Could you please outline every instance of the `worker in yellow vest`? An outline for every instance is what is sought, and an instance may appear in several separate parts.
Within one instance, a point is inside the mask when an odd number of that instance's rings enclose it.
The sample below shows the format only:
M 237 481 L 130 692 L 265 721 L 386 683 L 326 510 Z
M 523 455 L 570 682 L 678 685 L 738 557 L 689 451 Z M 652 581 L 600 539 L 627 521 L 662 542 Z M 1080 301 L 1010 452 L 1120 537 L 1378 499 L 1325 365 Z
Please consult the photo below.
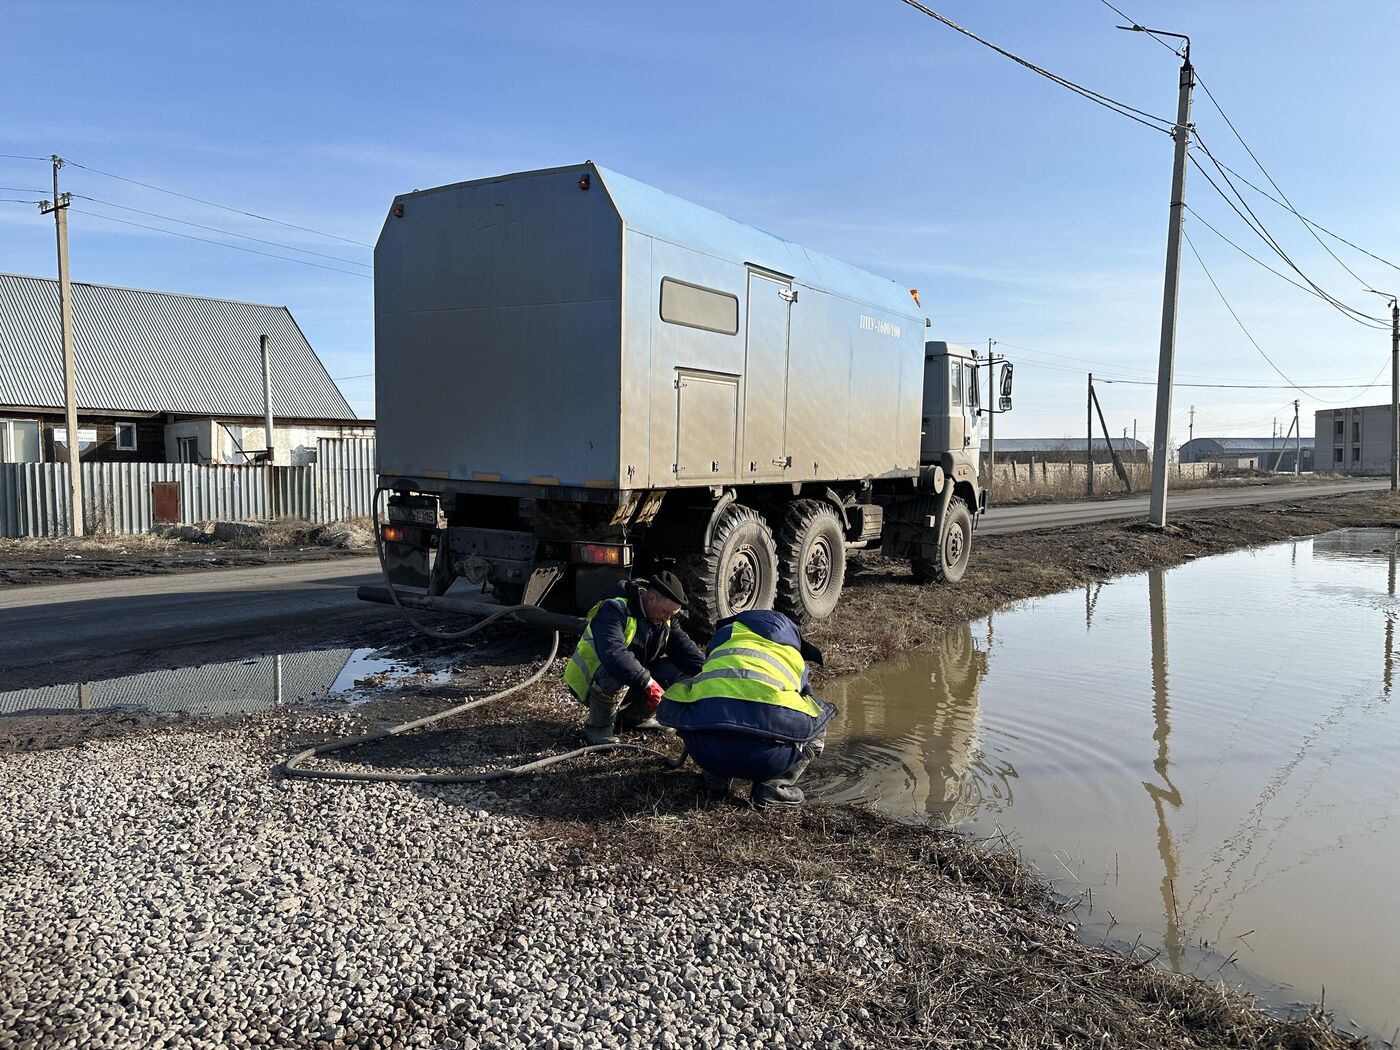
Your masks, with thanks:
M 752 804 L 759 808 L 801 806 L 805 796 L 795 782 L 823 749 L 827 724 L 836 712 L 835 706 L 812 695 L 806 662 L 822 663 L 821 651 L 803 639 L 793 621 L 778 611 L 748 611 L 719 622 L 700 673 L 668 688 L 657 713 L 659 723 L 678 731 L 690 755 L 701 768 L 706 787 L 715 795 L 727 795 L 734 779 L 752 781 Z
M 647 580 L 628 581 L 621 595 L 598 603 L 587 613 L 587 626 L 563 674 L 572 694 L 589 709 L 584 729 L 589 745 L 617 743 L 617 730 L 661 728 L 653 716 L 666 687 L 701 670 L 703 655 L 674 617 L 686 607 L 686 595 L 680 581 L 673 573 L 662 571 Z

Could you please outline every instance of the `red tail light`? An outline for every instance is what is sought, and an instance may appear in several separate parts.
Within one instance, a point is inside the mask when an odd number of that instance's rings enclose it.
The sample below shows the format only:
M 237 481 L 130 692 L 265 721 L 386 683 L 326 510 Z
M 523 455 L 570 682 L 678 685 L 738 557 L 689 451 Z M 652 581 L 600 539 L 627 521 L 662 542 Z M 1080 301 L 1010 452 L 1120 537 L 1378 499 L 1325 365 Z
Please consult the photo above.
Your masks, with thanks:
M 602 565 L 626 566 L 630 564 L 630 549 L 624 546 L 589 543 L 574 543 L 571 547 L 572 561 Z

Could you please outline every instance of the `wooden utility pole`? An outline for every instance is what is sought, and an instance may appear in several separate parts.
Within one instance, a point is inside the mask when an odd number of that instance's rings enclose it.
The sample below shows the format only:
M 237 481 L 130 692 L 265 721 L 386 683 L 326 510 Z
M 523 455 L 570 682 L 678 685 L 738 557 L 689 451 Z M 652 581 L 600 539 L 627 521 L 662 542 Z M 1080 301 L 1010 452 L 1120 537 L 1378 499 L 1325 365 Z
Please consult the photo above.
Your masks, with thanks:
M 65 162 L 55 154 L 51 158 L 52 170 L 53 200 L 40 203 L 41 214 L 54 214 L 56 229 L 59 307 L 64 381 L 66 441 L 69 472 L 70 534 L 78 538 L 85 534 L 76 393 L 76 378 L 72 315 L 72 297 L 69 273 L 67 213 L 72 194 L 59 192 L 59 170 Z
M 1094 495 L 1094 461 L 1092 445 L 1093 437 L 1093 419 L 1094 401 L 1092 376 L 1089 372 L 1087 389 L 1086 428 L 1086 457 L 1087 471 L 1086 494 L 1090 496 Z
M 1187 146 L 1190 136 L 1190 108 L 1195 78 L 1190 59 L 1189 38 L 1134 26 L 1135 30 L 1184 39 L 1183 63 L 1180 69 L 1178 111 L 1172 134 L 1175 145 L 1162 311 L 1152 469 L 1152 485 L 1149 509 L 1149 522 L 1159 527 L 1165 527 L 1172 396 L 1179 279 L 1180 246 L 1185 199 Z

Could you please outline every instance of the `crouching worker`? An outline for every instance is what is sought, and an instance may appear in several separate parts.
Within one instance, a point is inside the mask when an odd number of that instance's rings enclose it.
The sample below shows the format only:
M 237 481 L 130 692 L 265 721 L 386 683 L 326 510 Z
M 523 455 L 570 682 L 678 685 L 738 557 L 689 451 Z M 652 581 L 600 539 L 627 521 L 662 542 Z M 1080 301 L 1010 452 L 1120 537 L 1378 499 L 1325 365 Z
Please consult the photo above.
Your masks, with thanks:
M 749 611 L 719 622 L 701 672 L 668 688 L 656 716 L 661 724 L 676 729 L 694 760 L 701 768 L 706 786 L 713 794 L 727 794 L 733 778 L 753 782 L 752 801 L 757 808 L 801 806 L 805 795 L 794 784 L 824 746 L 826 727 L 837 708 L 811 694 L 806 661 L 822 663 L 820 650 L 803 640 L 794 622 L 776 611 Z
M 658 572 L 649 580 L 628 581 L 621 596 L 601 601 L 587 613 L 587 626 L 563 675 L 572 694 L 589 709 L 584 729 L 589 745 L 617 743 L 617 730 L 661 728 L 653 717 L 665 689 L 683 676 L 698 674 L 704 661 L 699 649 L 673 617 L 686 606 L 686 595 L 678 578 L 670 572 Z

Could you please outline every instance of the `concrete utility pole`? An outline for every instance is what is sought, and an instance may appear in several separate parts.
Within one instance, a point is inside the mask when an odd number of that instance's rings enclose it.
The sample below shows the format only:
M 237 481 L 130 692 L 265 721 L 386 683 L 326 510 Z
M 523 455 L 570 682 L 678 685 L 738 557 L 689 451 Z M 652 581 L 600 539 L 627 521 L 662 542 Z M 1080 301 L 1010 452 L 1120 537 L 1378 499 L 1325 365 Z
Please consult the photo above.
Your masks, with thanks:
M 1152 487 L 1149 510 L 1149 522 L 1159 527 L 1165 527 L 1170 447 L 1170 431 L 1179 276 L 1180 248 L 1185 197 L 1186 157 L 1190 131 L 1190 110 L 1195 77 L 1189 56 L 1190 40 L 1184 36 L 1134 26 L 1130 29 L 1184 40 L 1183 63 L 1180 70 L 1178 110 L 1173 135 L 1175 146 L 1164 285 L 1152 471 Z
M 50 157 L 52 165 L 53 200 L 40 203 L 41 214 L 54 214 L 56 229 L 60 325 L 64 378 L 66 442 L 69 473 L 70 523 L 71 535 L 79 538 L 85 534 L 76 394 L 76 377 L 72 317 L 72 297 L 69 273 L 67 211 L 71 201 L 71 194 L 59 192 L 59 170 L 65 162 L 55 154 Z
M 1190 412 L 1188 428 L 1188 440 L 1193 440 L 1194 424 L 1194 404 L 1190 408 Z
M 1390 440 L 1391 459 L 1390 482 L 1390 490 L 1395 491 L 1400 488 L 1400 301 L 1395 294 L 1368 288 L 1367 291 L 1386 297 L 1390 302 L 1392 317 L 1392 366 Z

